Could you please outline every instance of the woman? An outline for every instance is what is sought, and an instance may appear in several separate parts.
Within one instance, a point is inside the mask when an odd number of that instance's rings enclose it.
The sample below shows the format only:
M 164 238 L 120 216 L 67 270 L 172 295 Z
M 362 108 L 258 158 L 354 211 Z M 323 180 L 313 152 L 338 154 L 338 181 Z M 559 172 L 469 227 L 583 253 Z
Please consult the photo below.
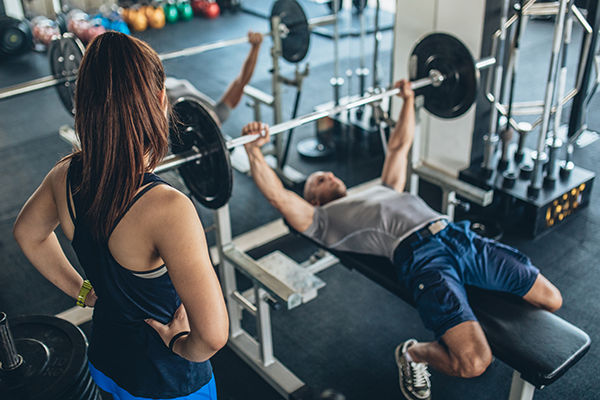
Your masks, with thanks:
M 168 151 L 168 106 L 164 87 L 165 73 L 157 54 L 143 41 L 115 32 L 109 32 L 95 38 L 88 46 L 80 66 L 77 86 L 75 126 L 82 149 L 64 158 L 54 167 L 24 206 L 15 223 L 14 236 L 29 260 L 47 279 L 84 306 L 95 307 L 88 351 L 91 373 L 97 384 L 116 399 L 161 398 L 216 398 L 214 379 L 209 358 L 225 345 L 228 337 L 228 318 L 220 286 L 209 257 L 203 229 L 194 206 L 188 198 L 151 173 Z M 54 233 L 59 224 L 69 239 L 93 288 L 76 271 L 65 256 Z

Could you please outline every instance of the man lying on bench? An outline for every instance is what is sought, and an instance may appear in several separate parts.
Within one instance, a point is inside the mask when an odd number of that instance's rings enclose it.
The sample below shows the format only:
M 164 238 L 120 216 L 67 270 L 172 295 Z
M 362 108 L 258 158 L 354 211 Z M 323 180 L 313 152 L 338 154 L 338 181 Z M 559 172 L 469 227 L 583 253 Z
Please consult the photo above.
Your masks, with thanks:
M 397 81 L 403 103 L 398 122 L 390 137 L 382 174 L 382 184 L 349 196 L 344 183 L 331 172 L 315 172 L 307 178 L 303 198 L 286 189 L 264 159 L 260 147 L 270 140 L 268 129 L 259 122 L 249 123 L 242 131 L 242 135 L 255 134 L 265 127 L 266 136 L 246 145 L 254 182 L 264 195 L 293 228 L 330 249 L 384 256 L 391 259 L 396 268 L 399 283 L 409 290 L 425 327 L 434 333 L 436 342 L 420 343 L 413 339 L 405 340 L 396 350 L 402 392 L 408 400 L 423 400 L 431 398 L 428 365 L 448 375 L 470 377 L 480 376 L 492 362 L 492 353 L 485 335 L 468 302 L 464 285 L 515 294 L 537 307 L 553 312 L 560 308 L 562 300 L 559 290 L 546 279 L 524 254 L 515 249 L 477 235 L 469 229 L 468 221 L 454 223 L 428 207 L 423 200 L 404 191 L 409 149 L 413 142 L 415 123 L 414 94 L 408 81 Z

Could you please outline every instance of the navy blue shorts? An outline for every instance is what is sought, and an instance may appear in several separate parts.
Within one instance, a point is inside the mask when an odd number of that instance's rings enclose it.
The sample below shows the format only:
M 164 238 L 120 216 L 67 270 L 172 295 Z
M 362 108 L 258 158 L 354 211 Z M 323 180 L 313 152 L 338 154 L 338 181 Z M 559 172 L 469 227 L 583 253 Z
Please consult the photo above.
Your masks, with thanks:
M 471 230 L 469 220 L 456 223 L 451 223 L 443 230 L 435 235 L 426 237 L 398 250 L 394 259 L 400 283 L 410 290 L 421 318 L 426 328 L 434 332 L 436 340 L 440 339 L 447 330 L 463 322 L 477 320 L 468 302 L 466 291 L 464 285 L 469 285 L 491 290 L 507 292 L 522 297 L 531 289 L 540 271 L 533 265 L 529 258 L 516 249 L 478 235 Z

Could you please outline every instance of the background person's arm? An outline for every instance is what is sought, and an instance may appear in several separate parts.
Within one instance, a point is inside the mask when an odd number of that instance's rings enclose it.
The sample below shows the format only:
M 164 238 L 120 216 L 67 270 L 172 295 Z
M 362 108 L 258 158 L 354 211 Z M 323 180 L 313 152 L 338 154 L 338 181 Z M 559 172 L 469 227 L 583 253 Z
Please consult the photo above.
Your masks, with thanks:
M 243 95 L 243 89 L 249 82 L 253 74 L 257 62 L 260 49 L 263 38 L 263 34 L 249 31 L 248 36 L 248 40 L 251 45 L 251 48 L 243 64 L 239 74 L 230 84 L 224 93 L 219 102 L 226 104 L 230 109 L 234 109 L 239 103 Z

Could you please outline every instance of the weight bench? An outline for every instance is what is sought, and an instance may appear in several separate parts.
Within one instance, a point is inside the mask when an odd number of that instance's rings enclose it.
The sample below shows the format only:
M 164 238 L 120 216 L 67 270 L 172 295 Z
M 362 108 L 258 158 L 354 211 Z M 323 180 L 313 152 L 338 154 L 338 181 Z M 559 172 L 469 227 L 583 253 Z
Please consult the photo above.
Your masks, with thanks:
M 591 344 L 589 336 L 580 329 L 552 313 L 539 309 L 514 295 L 471 287 L 467 287 L 469 301 L 485 333 L 495 358 L 510 366 L 514 371 L 509 400 L 532 400 L 536 386 L 540 389 L 556 381 L 563 375 L 587 353 Z M 411 294 L 397 282 L 395 268 L 391 261 L 384 257 L 337 251 L 324 248 L 338 258 L 343 265 L 352 270 L 356 270 L 415 307 Z M 323 246 L 290 227 L 290 232 L 322 248 Z

